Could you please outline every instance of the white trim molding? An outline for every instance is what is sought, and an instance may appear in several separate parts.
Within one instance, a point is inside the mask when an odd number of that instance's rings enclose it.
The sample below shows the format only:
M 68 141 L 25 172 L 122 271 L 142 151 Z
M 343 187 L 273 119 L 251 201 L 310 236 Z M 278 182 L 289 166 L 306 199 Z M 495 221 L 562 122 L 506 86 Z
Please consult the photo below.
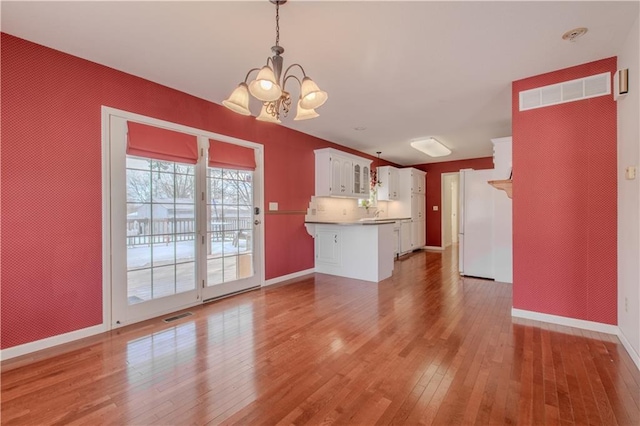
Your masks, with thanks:
M 640 371 L 640 354 L 638 354 L 622 332 L 618 326 L 607 324 L 571 318 L 512 308 L 512 316 L 514 317 L 544 322 L 581 329 L 603 333 L 617 336 L 626 351 L 638 369 Z
M 300 271 L 286 275 L 281 276 L 264 281 L 263 287 L 272 285 L 283 282 L 288 280 L 297 278 L 315 273 L 315 268 L 311 268 L 306 270 Z
M 620 330 L 618 334 L 618 337 L 624 347 L 631 358 L 638 369 L 639 371 L 640 369 L 640 354 L 637 353 L 633 347 L 621 330 Z
M 528 319 L 565 326 L 588 330 L 608 334 L 619 335 L 619 328 L 614 325 L 607 324 L 589 321 L 554 315 L 512 308 L 512 316 L 514 317 Z
M 105 323 L 54 336 L 16 346 L 4 349 L 0 351 L 0 360 L 4 361 L 13 358 L 56 346 L 99 334 L 108 331 L 109 329 Z
M 426 250 L 439 251 L 444 251 L 445 248 L 440 246 L 425 246 L 422 248 Z

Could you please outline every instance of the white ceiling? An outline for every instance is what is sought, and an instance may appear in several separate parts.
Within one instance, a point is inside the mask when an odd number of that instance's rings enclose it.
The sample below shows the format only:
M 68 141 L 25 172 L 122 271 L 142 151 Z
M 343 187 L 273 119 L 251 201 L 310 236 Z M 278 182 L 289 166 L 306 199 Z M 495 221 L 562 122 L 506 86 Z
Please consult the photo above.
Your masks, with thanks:
M 394 2 L 339 2 L 291 0 L 280 8 L 280 43 L 284 48 L 285 67 L 297 61 L 330 97 L 319 110 L 320 118 L 295 123 L 290 116 L 282 125 L 371 154 L 382 150 L 382 158 L 403 165 L 492 156 L 491 138 L 511 135 L 511 81 L 616 55 L 639 13 L 639 2 Z M 226 98 L 251 68 L 263 66 L 275 40 L 275 6 L 266 0 L 254 1 L 166 2 L 1 2 L 1 31 L 50 47 L 219 103 Z M 454 152 L 450 156 L 433 159 L 409 147 L 411 139 L 434 135 Z M 583 26 L 589 28 L 587 35 L 572 43 L 560 39 L 564 31 Z M 295 100 L 299 89 L 287 86 Z M 260 107 L 256 100 L 251 107 L 256 116 Z

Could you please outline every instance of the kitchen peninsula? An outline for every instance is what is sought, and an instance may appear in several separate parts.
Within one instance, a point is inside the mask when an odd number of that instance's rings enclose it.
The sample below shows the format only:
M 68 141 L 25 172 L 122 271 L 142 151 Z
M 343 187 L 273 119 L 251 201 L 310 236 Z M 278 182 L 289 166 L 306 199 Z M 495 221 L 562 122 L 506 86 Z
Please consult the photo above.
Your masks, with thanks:
M 394 220 L 378 219 L 366 219 L 344 222 L 332 222 L 306 221 L 305 225 L 309 234 L 315 239 L 315 266 L 316 272 L 375 282 L 381 281 L 391 276 L 393 271 L 394 257 L 393 243 L 394 233 Z
M 371 160 L 331 148 L 315 149 L 315 195 L 311 197 L 305 218 L 305 225 L 308 232 L 314 239 L 316 272 L 375 282 L 379 282 L 392 276 L 395 257 L 421 248 L 425 246 L 425 222 L 424 217 L 425 195 L 425 173 L 413 168 L 398 169 L 388 166 L 377 171 L 383 177 L 381 181 L 377 181 L 371 186 Z

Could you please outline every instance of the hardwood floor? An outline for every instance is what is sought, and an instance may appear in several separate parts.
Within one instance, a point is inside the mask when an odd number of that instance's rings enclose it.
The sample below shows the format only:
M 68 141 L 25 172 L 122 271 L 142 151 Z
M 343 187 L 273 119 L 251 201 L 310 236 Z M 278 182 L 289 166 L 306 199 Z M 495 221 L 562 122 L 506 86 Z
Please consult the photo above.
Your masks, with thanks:
M 356 424 L 432 424 L 436 425 L 497 424 L 545 425 L 562 424 L 640 425 L 640 373 L 615 336 L 510 318 L 512 285 L 458 277 L 455 253 L 419 252 L 396 261 L 393 277 L 378 284 L 318 274 L 191 309 L 194 315 L 168 324 L 156 319 L 2 364 L 2 424 L 164 424 Z

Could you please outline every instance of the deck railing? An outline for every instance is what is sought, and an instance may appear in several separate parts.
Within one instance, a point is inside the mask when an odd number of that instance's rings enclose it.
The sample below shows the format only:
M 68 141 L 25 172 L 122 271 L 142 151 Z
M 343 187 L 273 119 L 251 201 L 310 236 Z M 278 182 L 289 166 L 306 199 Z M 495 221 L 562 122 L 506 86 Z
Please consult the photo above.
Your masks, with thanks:
M 196 228 L 194 219 L 191 218 L 187 219 L 156 219 L 152 221 L 149 219 L 127 219 L 127 246 L 132 247 L 140 245 L 147 245 L 155 243 L 167 243 L 173 241 L 187 241 L 195 239 L 195 232 Z M 223 238 L 237 238 L 236 234 L 241 230 L 252 230 L 252 218 L 235 218 L 226 220 L 211 220 L 209 229 L 213 234 L 214 239 L 219 235 L 223 235 Z

